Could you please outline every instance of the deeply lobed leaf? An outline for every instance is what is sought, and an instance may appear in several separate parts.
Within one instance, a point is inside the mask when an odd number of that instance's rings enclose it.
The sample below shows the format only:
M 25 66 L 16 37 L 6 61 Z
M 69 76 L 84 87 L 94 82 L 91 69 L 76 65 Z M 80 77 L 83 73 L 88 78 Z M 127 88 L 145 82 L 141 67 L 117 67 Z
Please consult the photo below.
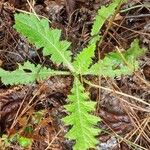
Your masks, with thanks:
M 59 64 L 63 63 L 66 66 L 72 71 L 74 71 L 74 69 L 71 63 L 71 52 L 67 50 L 69 48 L 70 44 L 68 41 L 61 41 L 60 39 L 61 35 L 61 31 L 57 29 L 53 29 L 49 28 L 49 24 L 47 20 L 45 19 L 41 19 L 39 20 L 35 15 L 31 15 L 23 14 L 19 13 L 21 14 L 15 14 L 15 23 L 14 28 L 20 33 L 24 36 L 28 38 L 28 40 L 38 48 L 43 48 L 43 53 L 45 56 L 50 55 L 51 55 L 51 58 L 54 63 Z
M 19 64 L 19 68 L 14 71 L 5 71 L 4 69 L 0 68 L 0 73 L 1 81 L 6 85 L 11 84 L 9 85 L 26 84 L 36 81 L 34 80 L 43 80 L 49 76 L 61 75 L 65 73 L 67 74 L 67 72 L 55 71 L 51 69 L 47 69 L 46 67 L 41 67 L 41 65 L 38 65 L 36 66 L 28 61 L 23 65 Z
M 104 23 L 105 23 L 106 19 L 108 19 L 108 17 L 109 17 L 113 14 L 114 14 L 116 8 L 119 4 L 121 1 L 122 0 L 114 0 L 108 7 L 104 6 L 101 7 L 98 11 L 97 16 L 96 14 L 95 20 L 92 27 L 91 36 L 97 36 L 95 35 L 99 34 L 99 32 Z
M 72 127 L 68 133 L 66 135 L 67 138 L 77 141 L 76 142 L 74 146 L 74 150 L 85 150 L 89 148 L 95 148 L 95 146 L 98 142 L 95 136 L 99 134 L 100 130 L 100 129 L 94 127 L 100 119 L 99 118 L 95 116 L 90 114 L 92 110 L 93 111 L 94 111 L 96 103 L 91 101 L 87 101 L 89 100 L 88 93 L 86 93 L 83 86 L 80 82 L 78 78 L 75 77 L 73 87 L 71 91 L 73 93 L 67 97 L 69 98 L 70 102 L 71 103 L 65 106 L 66 110 L 70 113 L 68 117 L 63 118 L 63 122 L 64 121 L 66 125 L 72 125 Z
M 99 60 L 98 63 L 94 64 L 89 70 L 87 73 L 87 74 L 98 75 L 102 75 L 106 77 L 114 77 L 124 75 L 129 75 L 131 74 L 138 69 L 138 61 L 136 59 L 144 53 L 145 53 L 146 49 L 143 49 L 139 47 L 139 43 L 138 40 L 134 40 L 132 43 L 130 48 L 126 51 L 121 54 L 118 52 L 114 52 L 107 54 L 103 60 Z
M 92 44 L 90 45 L 86 48 L 85 48 L 79 53 L 75 59 L 75 62 L 74 60 L 73 65 L 75 69 L 77 74 L 82 74 L 87 71 L 89 67 L 92 62 L 92 58 L 94 55 L 94 53 L 96 46 L 95 44 Z

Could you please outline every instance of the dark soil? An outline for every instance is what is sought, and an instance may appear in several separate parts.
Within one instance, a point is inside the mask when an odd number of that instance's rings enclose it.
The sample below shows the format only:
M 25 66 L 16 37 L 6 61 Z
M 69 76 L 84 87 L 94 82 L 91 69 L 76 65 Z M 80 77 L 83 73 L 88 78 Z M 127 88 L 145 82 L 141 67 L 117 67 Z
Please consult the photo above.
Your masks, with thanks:
M 126 9 L 132 6 L 139 6 L 130 10 L 118 12 L 118 13 L 107 33 L 105 32 L 108 24 L 107 20 L 102 29 L 102 34 L 105 35 L 101 44 L 97 46 L 96 59 L 98 59 L 98 52 L 102 59 L 105 55 L 105 54 L 114 50 L 116 46 L 127 49 L 132 41 L 136 38 L 140 39 L 140 46 L 148 48 L 148 52 L 144 56 L 139 59 L 140 65 L 140 69 L 131 76 L 126 76 L 114 79 L 101 78 L 101 86 L 106 87 L 107 89 L 100 89 L 86 85 L 86 90 L 90 92 L 91 99 L 98 102 L 97 109 L 95 114 L 101 118 L 102 118 L 102 122 L 98 125 L 102 130 L 102 132 L 98 138 L 100 142 L 96 149 L 109 150 L 128 150 L 132 149 L 145 150 L 150 150 L 150 106 L 138 101 L 140 99 L 150 104 L 150 18 L 150 0 L 130 0 L 129 2 L 121 6 L 120 10 Z M 45 150 L 50 142 L 51 144 L 49 150 L 71 150 L 74 143 L 73 141 L 69 141 L 63 137 L 68 129 L 64 125 L 60 119 L 66 115 L 63 105 L 67 103 L 67 94 L 69 93 L 72 86 L 72 77 L 51 77 L 45 81 L 36 83 L 26 86 L 21 85 L 15 86 L 6 86 L 0 83 L 0 138 L 5 134 L 9 136 L 13 134 L 18 133 L 26 137 L 32 138 L 34 142 L 30 149 L 37 150 Z M 14 14 L 23 11 L 30 12 L 34 11 L 38 14 L 50 19 L 52 28 L 58 28 L 62 30 L 62 38 L 66 39 L 72 43 L 71 50 L 74 56 L 84 48 L 90 39 L 91 26 L 97 11 L 100 6 L 109 4 L 111 0 L 34 0 L 30 0 L 30 6 L 27 0 L 1 0 L 0 5 L 0 67 L 10 71 L 15 70 L 19 63 L 23 63 L 27 60 L 35 64 L 41 64 L 56 69 L 57 68 L 63 69 L 63 66 L 57 66 L 41 55 L 41 50 L 38 50 L 23 37 L 18 34 L 13 27 L 14 23 Z M 22 148 L 15 142 L 11 144 L 8 148 L 4 148 L 0 140 L 0 149 L 21 150 Z M 33 122 L 33 117 L 37 111 L 42 111 L 42 119 L 38 125 Z M 89 77 L 88 80 L 97 85 L 99 84 L 98 78 L 93 77 Z M 122 92 L 127 95 L 121 95 L 108 90 L 108 88 L 115 90 Z M 23 130 L 32 125 L 33 130 L 32 134 Z

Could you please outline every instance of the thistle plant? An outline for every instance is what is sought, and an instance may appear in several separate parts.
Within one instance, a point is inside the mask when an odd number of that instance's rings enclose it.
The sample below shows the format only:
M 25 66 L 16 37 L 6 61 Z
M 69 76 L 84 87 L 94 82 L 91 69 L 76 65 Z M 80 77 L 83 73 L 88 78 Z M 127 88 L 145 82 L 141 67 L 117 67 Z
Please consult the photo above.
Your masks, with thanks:
M 95 111 L 96 102 L 90 100 L 89 93 L 85 91 L 83 84 L 80 79 L 87 75 L 99 76 L 108 77 L 114 78 L 123 75 L 129 75 L 138 69 L 138 63 L 137 58 L 141 56 L 147 50 L 139 48 L 139 43 L 137 39 L 133 41 L 129 49 L 121 53 L 119 51 L 115 51 L 108 54 L 105 57 L 94 64 L 93 65 L 92 58 L 94 57 L 96 48 L 96 43 L 100 40 L 101 36 L 100 30 L 105 22 L 115 11 L 121 0 L 116 0 L 107 7 L 103 6 L 99 9 L 92 27 L 91 34 L 92 39 L 84 49 L 72 60 L 72 55 L 69 49 L 71 43 L 65 40 L 61 40 L 61 30 L 57 29 L 53 29 L 49 27 L 49 22 L 45 19 L 39 19 L 34 15 L 29 15 L 21 13 L 15 15 L 15 23 L 14 28 L 23 36 L 27 38 L 29 42 L 35 45 L 37 49 L 43 48 L 43 55 L 48 57 L 57 65 L 61 64 L 67 68 L 66 71 L 56 70 L 49 68 L 44 67 L 40 65 L 35 66 L 35 65 L 28 61 L 23 64 L 18 64 L 18 69 L 11 71 L 7 71 L 1 68 L 0 69 L 0 73 L 1 81 L 6 85 L 28 84 L 33 82 L 37 80 L 43 80 L 50 76 L 64 76 L 69 75 L 74 77 L 73 87 L 68 96 L 68 104 L 64 106 L 68 113 L 68 115 L 62 119 L 66 126 L 70 124 L 71 128 L 66 135 L 66 138 L 76 141 L 73 147 L 74 150 L 85 150 L 91 148 L 95 148 L 96 144 L 98 144 L 96 137 L 100 133 L 100 129 L 96 126 L 100 119 L 91 113 Z M 31 70 L 27 72 L 26 70 Z

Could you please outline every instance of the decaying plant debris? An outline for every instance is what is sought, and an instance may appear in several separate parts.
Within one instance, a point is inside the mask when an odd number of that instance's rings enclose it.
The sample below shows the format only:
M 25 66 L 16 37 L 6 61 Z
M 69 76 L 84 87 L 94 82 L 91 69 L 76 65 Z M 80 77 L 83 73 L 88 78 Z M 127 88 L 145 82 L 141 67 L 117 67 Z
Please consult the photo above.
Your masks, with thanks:
M 46 149 L 49 144 L 49 149 L 70 149 L 74 143 L 66 140 L 64 136 L 67 130 L 62 124 L 61 119 L 66 113 L 62 106 L 68 102 L 66 98 L 72 86 L 72 78 L 68 77 L 69 78 L 49 78 L 46 83 L 38 83 L 25 86 L 4 86 L 1 82 L 0 97 L 0 113 L 1 117 L 0 124 L 1 135 L 4 134 L 11 135 L 17 132 L 19 132 L 27 137 L 34 139 L 34 144 L 32 145 L 32 149 Z M 126 76 L 114 79 L 115 80 L 102 78 L 100 86 L 107 88 L 103 89 L 92 86 L 86 85 L 86 90 L 90 92 L 91 99 L 97 100 L 100 104 L 95 113 L 103 119 L 102 123 L 98 125 L 103 131 L 98 138 L 100 142 L 96 149 L 110 150 L 110 146 L 114 150 L 120 149 L 122 150 L 135 148 L 139 146 L 140 149 L 149 149 L 149 141 L 150 137 L 149 124 L 149 113 L 150 107 L 138 101 L 144 99 L 146 103 L 149 103 L 150 95 L 150 82 L 150 55 L 149 51 L 140 60 L 140 69 L 132 76 Z M 33 45 L 29 44 L 27 40 L 19 35 L 12 27 L 14 23 L 14 13 L 23 10 L 29 12 L 35 11 L 35 12 L 48 18 L 52 21 L 51 26 L 54 28 L 60 28 L 63 32 L 63 38 L 67 39 L 72 42 L 72 51 L 74 56 L 76 56 L 88 42 L 90 37 L 90 32 L 93 20 L 99 6 L 110 3 L 110 1 L 92 0 L 73 0 L 55 1 L 47 0 L 29 1 L 29 3 L 25 0 L 19 0 L 7 1 L 8 0 L 0 2 L 0 66 L 5 69 L 11 71 L 17 69 L 17 63 L 22 63 L 28 60 L 36 64 L 45 64 L 43 65 L 59 69 L 59 68 L 63 69 L 63 66 L 56 66 L 48 59 L 42 56 L 41 49 L 37 52 L 35 47 Z M 123 5 L 120 9 L 124 10 L 128 8 L 130 3 L 133 6 L 141 5 L 139 7 L 119 13 L 115 18 L 106 35 L 102 42 L 98 47 L 100 55 L 103 58 L 107 53 L 111 51 L 117 46 L 127 49 L 134 38 L 139 38 L 141 47 L 150 48 L 149 21 L 150 16 L 147 15 L 150 13 L 149 2 L 145 0 L 137 1 L 135 0 Z M 36 111 L 44 111 L 43 118 L 38 125 L 35 124 L 32 116 Z M 22 132 L 29 124 L 34 127 L 34 133 L 33 135 Z M 86 79 L 92 78 L 91 80 L 95 85 L 99 85 L 99 79 L 90 77 Z M 18 144 L 14 142 L 10 147 L 13 149 L 21 149 Z M 102 32 L 105 33 L 108 23 L 107 21 L 103 28 Z M 114 91 L 124 92 L 127 95 L 120 95 Z M 108 89 L 114 89 L 111 91 Z M 131 96 L 135 98 L 134 100 Z

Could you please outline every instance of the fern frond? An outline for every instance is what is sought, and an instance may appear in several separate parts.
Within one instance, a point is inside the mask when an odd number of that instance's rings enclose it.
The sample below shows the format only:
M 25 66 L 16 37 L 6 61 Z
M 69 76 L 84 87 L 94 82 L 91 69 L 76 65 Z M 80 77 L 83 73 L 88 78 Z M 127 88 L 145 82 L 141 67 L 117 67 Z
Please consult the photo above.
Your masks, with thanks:
M 73 65 L 75 69 L 77 74 L 85 74 L 83 73 L 87 71 L 89 66 L 92 62 L 92 58 L 94 55 L 94 53 L 96 46 L 95 44 L 92 44 L 88 46 L 89 47 L 83 49 L 76 57 L 74 63 L 73 61 Z
M 49 24 L 47 20 L 45 19 L 43 19 L 39 20 L 35 15 L 31 15 L 23 14 L 19 13 L 21 14 L 15 14 L 15 23 L 14 28 L 20 33 L 24 36 L 28 38 L 28 40 L 38 48 L 42 48 L 43 46 L 43 53 L 45 56 L 50 55 L 51 55 L 51 59 L 54 63 L 59 64 L 63 63 L 66 66 L 72 71 L 74 71 L 74 69 L 71 63 L 71 52 L 67 50 L 69 48 L 70 44 L 68 41 L 60 41 L 61 33 L 61 31 L 57 29 L 53 29 L 49 28 Z
M 14 71 L 5 71 L 4 69 L 0 68 L 0 73 L 1 81 L 6 85 L 11 84 L 9 85 L 26 84 L 36 81 L 34 80 L 42 80 L 48 77 L 48 76 L 63 75 L 63 74 L 67 75 L 67 72 L 57 71 L 53 71 L 55 70 L 48 69 L 45 67 L 41 67 L 41 65 L 38 65 L 36 66 L 28 61 L 22 65 L 19 64 L 19 68 Z
M 143 49 L 139 47 L 139 43 L 138 40 L 134 40 L 132 43 L 130 48 L 126 51 L 121 54 L 118 52 L 112 52 L 105 56 L 106 57 L 102 60 L 99 60 L 99 62 L 93 65 L 89 70 L 87 74 L 98 75 L 102 75 L 106 77 L 112 77 L 124 75 L 129 75 L 131 74 L 138 69 L 138 61 L 136 59 L 140 56 L 146 52 L 146 49 Z
M 69 116 L 63 118 L 63 122 L 64 121 L 66 125 L 71 125 L 72 127 L 68 133 L 67 132 L 66 137 L 72 140 L 75 140 L 76 142 L 73 149 L 76 150 L 85 150 L 89 148 L 94 148 L 95 146 L 98 142 L 95 136 L 99 134 L 100 130 L 100 129 L 94 127 L 100 119 L 99 118 L 95 116 L 90 114 L 92 110 L 93 111 L 94 111 L 96 103 L 91 101 L 88 101 L 89 99 L 87 91 L 86 93 L 83 86 L 80 82 L 78 78 L 75 77 L 73 86 L 72 91 L 71 89 L 72 94 L 68 96 L 69 101 L 70 99 L 70 104 L 66 105 L 65 107 L 68 112 L 69 112 Z
M 113 14 L 114 14 L 116 8 L 119 4 L 121 1 L 122 0 L 114 0 L 108 7 L 104 6 L 103 6 L 99 9 L 97 14 L 95 18 L 95 20 L 92 27 L 91 36 L 95 36 L 95 35 L 99 34 L 99 32 L 104 23 L 105 23 L 106 19 L 108 19 L 108 17 L 109 17 Z

